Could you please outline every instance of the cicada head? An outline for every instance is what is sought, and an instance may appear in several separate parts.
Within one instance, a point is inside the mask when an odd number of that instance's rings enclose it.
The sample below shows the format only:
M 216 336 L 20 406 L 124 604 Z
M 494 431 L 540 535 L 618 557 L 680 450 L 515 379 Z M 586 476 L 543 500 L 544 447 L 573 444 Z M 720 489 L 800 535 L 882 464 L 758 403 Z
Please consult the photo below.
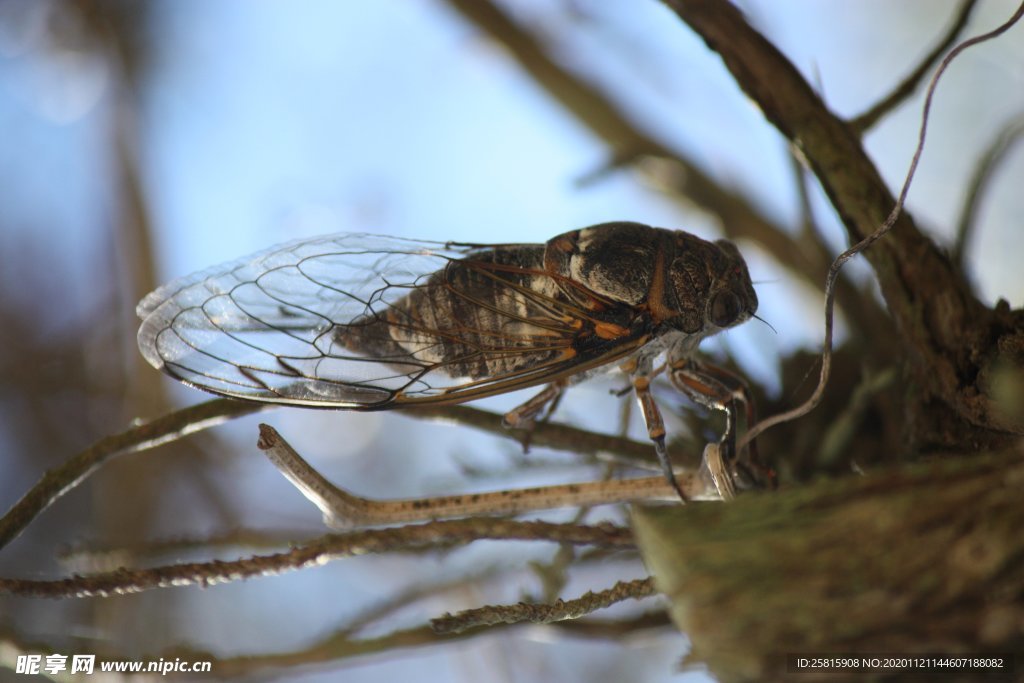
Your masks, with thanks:
M 758 302 L 745 261 L 734 244 L 726 240 L 717 240 L 714 244 L 720 251 L 722 258 L 716 260 L 717 277 L 713 280 L 706 308 L 706 320 L 717 329 L 726 329 L 746 321 L 756 313 Z
M 684 333 L 696 341 L 741 323 L 753 316 L 758 304 L 745 262 L 734 244 L 725 240 L 709 242 L 677 230 L 674 234 L 674 252 L 668 265 L 665 298 L 665 306 L 676 313 L 667 323 L 670 328 Z

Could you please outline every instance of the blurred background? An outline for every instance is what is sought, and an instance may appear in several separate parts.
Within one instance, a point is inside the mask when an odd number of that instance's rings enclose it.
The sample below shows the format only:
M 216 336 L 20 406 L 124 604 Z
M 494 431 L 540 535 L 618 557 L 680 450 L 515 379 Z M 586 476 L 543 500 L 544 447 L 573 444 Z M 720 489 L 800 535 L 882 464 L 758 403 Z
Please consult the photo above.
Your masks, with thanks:
M 757 286 L 761 315 L 775 330 L 754 321 L 706 343 L 708 354 L 735 362 L 768 399 L 791 404 L 783 360 L 820 345 L 823 266 L 847 244 L 835 216 L 813 182 L 804 193 L 788 146 L 738 90 L 714 55 L 659 2 L 609 3 L 598 0 L 504 0 L 493 15 L 458 0 L 386 0 L 379 2 L 0 0 L 0 508 L 7 509 L 47 471 L 107 434 L 208 397 L 165 378 L 142 361 L 135 347 L 135 303 L 161 282 L 292 239 L 344 230 L 437 240 L 541 242 L 564 231 L 610 220 L 631 220 L 739 241 Z M 60 500 L 0 554 L 2 576 L 54 578 L 89 569 L 69 548 L 132 548 L 160 538 L 207 539 L 253 529 L 295 539 L 321 534 L 318 514 L 255 449 L 257 421 L 270 421 L 327 477 L 366 496 L 396 498 L 596 478 L 601 469 L 576 463 L 571 455 L 534 448 L 527 457 L 513 441 L 399 415 L 277 410 L 114 462 Z M 454 553 L 355 557 L 310 570 L 204 589 L 174 588 L 121 597 L 57 601 L 0 598 L 0 637 L 55 653 L 92 652 L 128 658 L 189 647 L 223 658 L 298 652 L 364 618 L 360 639 L 383 635 L 465 607 L 543 598 L 557 550 L 549 544 L 480 543 Z M 1010 133 L 1024 111 L 1024 42 L 1019 25 L 1002 39 L 967 52 L 950 70 L 936 97 L 926 149 L 908 208 L 940 244 L 955 250 L 960 223 L 971 224 L 962 247 L 964 266 L 983 301 L 1023 305 L 1024 157 Z M 587 637 L 553 628 L 526 627 L 446 644 L 253 669 L 261 680 L 383 680 L 668 680 L 686 649 L 685 639 L 665 626 Z M 739 2 L 752 21 L 795 63 L 839 115 L 856 117 L 889 92 L 938 41 L 965 3 L 954 0 L 860 0 Z M 868 131 L 864 142 L 894 191 L 902 181 L 918 134 L 920 92 Z M 625 401 L 608 394 L 623 382 L 599 379 L 572 389 L 556 420 L 614 433 Z M 611 555 L 574 565 L 561 594 L 568 597 L 646 574 L 635 556 Z M 979 0 L 967 21 L 966 36 L 988 30 L 1013 13 L 1012 0 Z M 1008 143 L 966 220 L 962 215 L 979 162 L 1002 135 Z M 183 548 L 148 561 L 200 560 L 255 552 L 242 541 L 222 547 Z M 617 129 L 592 104 L 556 77 L 556 70 L 620 116 Z M 854 261 L 846 277 L 876 303 L 867 267 Z M 615 608 L 602 619 L 659 611 L 657 599 Z M 747 224 L 768 225 L 795 248 L 780 249 Z M 488 399 L 482 407 L 507 411 L 525 396 Z M 622 520 L 622 511 L 608 508 L 586 518 Z M 627 416 L 623 429 L 642 440 L 639 420 Z M 841 340 L 862 334 L 851 322 L 840 327 Z M 546 519 L 571 520 L 571 511 L 544 515 Z M 841 375 L 830 391 L 848 394 Z

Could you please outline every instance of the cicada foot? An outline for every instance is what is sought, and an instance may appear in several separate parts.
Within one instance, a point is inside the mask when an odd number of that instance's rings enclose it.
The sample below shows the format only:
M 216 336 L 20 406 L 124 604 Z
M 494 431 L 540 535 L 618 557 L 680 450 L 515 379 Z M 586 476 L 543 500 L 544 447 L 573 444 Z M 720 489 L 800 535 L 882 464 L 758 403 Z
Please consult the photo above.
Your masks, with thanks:
M 722 500 L 730 500 L 736 497 L 736 488 L 733 473 L 723 453 L 722 443 L 708 443 L 703 452 L 700 474 L 709 482 L 711 488 L 717 491 Z
M 683 504 L 687 503 L 689 499 L 678 482 L 670 459 L 667 450 L 665 442 L 665 436 L 652 438 L 657 456 L 665 478 L 675 491 Z
M 708 455 L 713 454 L 714 460 L 721 462 L 721 471 L 711 477 L 717 488 L 722 489 L 715 477 L 721 477 L 727 471 L 730 481 L 729 490 L 774 489 L 778 486 L 775 471 L 763 461 L 758 450 L 756 440 L 752 440 L 741 452 L 737 453 L 737 435 L 739 416 L 739 404 L 743 404 L 745 424 L 747 428 L 756 423 L 756 407 L 748 387 L 742 378 L 724 368 L 684 358 L 671 364 L 670 376 L 675 386 L 697 403 L 709 408 L 723 411 L 726 416 L 726 428 L 719 442 L 715 444 L 709 444 L 704 453 L 704 467 L 708 466 Z
M 778 487 L 774 470 L 764 465 L 759 459 L 756 447 L 753 443 L 738 456 L 736 452 L 735 433 L 728 431 L 718 443 L 709 443 L 704 450 L 701 468 L 707 478 L 725 499 L 728 492 L 733 497 L 738 491 L 761 490 L 773 490 Z

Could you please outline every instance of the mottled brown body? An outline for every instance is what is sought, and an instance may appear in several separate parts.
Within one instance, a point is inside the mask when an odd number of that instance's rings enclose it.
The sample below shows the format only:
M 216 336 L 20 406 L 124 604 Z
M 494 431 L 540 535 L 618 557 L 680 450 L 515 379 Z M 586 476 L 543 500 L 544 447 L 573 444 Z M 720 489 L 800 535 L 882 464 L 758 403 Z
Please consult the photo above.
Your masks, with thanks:
M 453 260 L 388 309 L 370 318 L 356 321 L 336 331 L 338 342 L 357 352 L 396 359 L 401 366 L 403 358 L 433 364 L 441 363 L 449 376 L 476 379 L 491 375 L 505 374 L 551 362 L 563 351 L 558 339 L 544 328 L 544 319 L 552 314 L 551 306 L 541 307 L 534 295 L 547 298 L 560 296 L 549 279 L 536 274 L 542 273 L 544 245 L 528 245 L 487 249 L 461 260 Z
M 449 376 L 476 379 L 519 373 L 567 359 L 601 353 L 614 344 L 639 340 L 650 341 L 668 335 L 692 349 L 703 337 L 745 320 L 756 310 L 757 300 L 742 258 L 731 242 L 708 242 L 689 234 L 631 223 L 614 223 L 564 233 L 541 245 L 494 246 L 452 261 L 384 312 L 338 329 L 338 342 L 353 350 L 396 359 L 439 364 Z

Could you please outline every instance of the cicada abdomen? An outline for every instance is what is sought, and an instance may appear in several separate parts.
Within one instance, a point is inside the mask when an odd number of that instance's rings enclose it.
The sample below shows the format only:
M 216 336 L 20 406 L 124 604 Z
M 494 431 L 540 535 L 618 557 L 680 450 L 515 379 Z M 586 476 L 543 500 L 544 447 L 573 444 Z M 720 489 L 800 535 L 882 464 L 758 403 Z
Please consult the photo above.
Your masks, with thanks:
M 396 368 L 410 365 L 435 369 L 450 377 L 477 381 L 485 378 L 506 377 L 570 359 L 574 339 L 565 332 L 578 321 L 553 279 L 543 272 L 543 245 L 512 245 L 486 248 L 449 262 L 390 306 L 336 326 L 333 334 L 338 343 L 361 356 L 385 359 Z

